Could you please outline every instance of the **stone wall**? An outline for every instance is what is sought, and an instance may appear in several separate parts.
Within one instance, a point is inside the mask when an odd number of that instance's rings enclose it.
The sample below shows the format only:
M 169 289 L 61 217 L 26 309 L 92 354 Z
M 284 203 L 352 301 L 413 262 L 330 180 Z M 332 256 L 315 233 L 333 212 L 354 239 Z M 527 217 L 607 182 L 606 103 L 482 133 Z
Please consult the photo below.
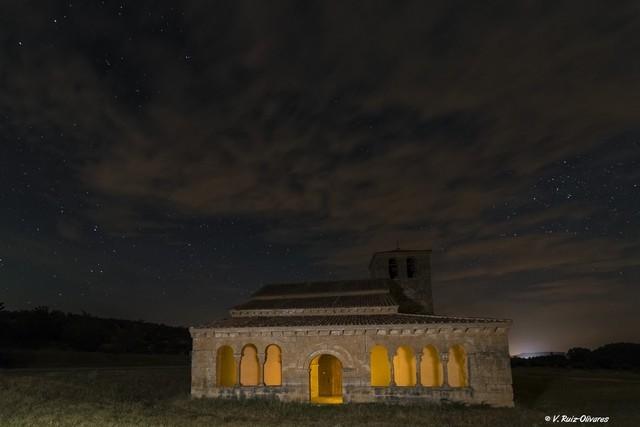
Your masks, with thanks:
M 276 329 L 257 328 L 253 330 L 192 328 L 193 345 L 192 362 L 192 396 L 197 397 L 234 397 L 239 398 L 262 397 L 290 401 L 309 401 L 309 369 L 312 358 L 322 354 L 331 354 L 338 358 L 342 364 L 343 402 L 386 402 L 409 403 L 420 401 L 455 401 L 472 404 L 486 404 L 494 406 L 513 406 L 512 382 L 507 338 L 508 324 L 500 321 L 493 324 L 453 324 L 428 326 L 422 325 L 370 325 L 359 327 L 346 327 L 280 328 Z M 386 346 L 390 360 L 399 346 L 409 346 L 417 357 L 421 353 L 424 346 L 433 345 L 444 360 L 451 346 L 460 345 L 464 348 L 467 358 L 468 387 L 455 388 L 444 385 L 440 387 L 424 387 L 419 385 L 419 367 L 417 372 L 418 386 L 370 387 L 370 349 L 376 345 Z M 282 353 L 282 387 L 250 386 L 216 387 L 216 352 L 219 347 L 227 345 L 233 349 L 237 369 L 243 346 L 252 344 L 257 347 L 260 366 L 265 362 L 264 349 L 271 344 L 279 345 Z

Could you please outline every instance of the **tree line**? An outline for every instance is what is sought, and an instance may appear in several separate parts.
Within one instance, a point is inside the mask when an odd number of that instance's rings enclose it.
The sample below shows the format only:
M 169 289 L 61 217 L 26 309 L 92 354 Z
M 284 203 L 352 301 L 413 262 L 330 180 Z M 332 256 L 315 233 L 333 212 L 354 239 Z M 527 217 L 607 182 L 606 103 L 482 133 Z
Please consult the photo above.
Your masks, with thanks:
M 54 349 L 96 352 L 120 353 L 171 354 L 185 354 L 190 351 L 191 341 L 188 329 L 141 321 L 101 318 L 85 313 L 78 314 L 52 310 L 45 306 L 37 307 L 31 310 L 11 311 L 4 310 L 4 305 L 0 302 L 0 348 L 9 349 Z
M 610 343 L 592 350 L 587 348 L 578 347 L 570 348 L 566 354 L 558 354 L 529 358 L 512 357 L 512 366 L 555 367 L 564 367 L 584 369 L 640 369 L 640 344 L 636 343 Z

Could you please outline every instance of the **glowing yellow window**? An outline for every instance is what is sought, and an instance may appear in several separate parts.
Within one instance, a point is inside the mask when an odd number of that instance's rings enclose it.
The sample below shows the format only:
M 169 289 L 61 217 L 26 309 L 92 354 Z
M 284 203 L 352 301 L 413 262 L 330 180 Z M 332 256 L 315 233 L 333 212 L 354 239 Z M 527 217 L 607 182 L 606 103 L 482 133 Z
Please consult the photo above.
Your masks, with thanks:
M 376 345 L 371 349 L 370 358 L 371 386 L 389 386 L 390 382 L 390 367 L 387 349 L 381 345 Z
M 230 387 L 235 385 L 236 381 L 236 368 L 233 350 L 230 346 L 222 346 L 217 350 L 216 365 L 216 376 L 217 386 L 222 387 Z
M 260 369 L 257 354 L 257 348 L 250 344 L 244 347 L 242 351 L 242 355 L 240 363 L 240 383 L 244 386 L 255 386 L 259 384 L 260 378 Z
M 421 385 L 431 387 L 438 387 L 443 385 L 443 367 L 438 352 L 433 345 L 429 345 L 423 349 L 422 357 L 420 367 L 420 381 Z
M 269 345 L 266 349 L 266 359 L 264 365 L 264 383 L 268 386 L 280 386 L 282 383 L 282 374 L 281 349 L 276 345 Z
M 400 346 L 397 350 L 393 360 L 394 366 L 394 378 L 397 386 L 416 386 L 416 360 L 412 348 L 405 346 Z
M 467 369 L 467 360 L 466 353 L 463 347 L 459 345 L 455 345 L 450 348 L 447 367 L 448 373 L 448 382 L 451 387 L 464 387 L 468 386 Z

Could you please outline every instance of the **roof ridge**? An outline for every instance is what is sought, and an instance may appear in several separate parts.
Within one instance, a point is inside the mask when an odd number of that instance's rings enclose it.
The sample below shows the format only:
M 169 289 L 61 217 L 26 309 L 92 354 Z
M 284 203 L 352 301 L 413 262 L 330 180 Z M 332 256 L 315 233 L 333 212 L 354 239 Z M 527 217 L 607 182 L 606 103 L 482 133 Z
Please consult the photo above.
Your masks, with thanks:
M 350 291 L 334 291 L 306 293 L 296 293 L 269 295 L 263 295 L 251 296 L 248 300 L 261 300 L 284 299 L 309 299 L 327 297 L 354 296 L 360 296 L 384 294 L 390 293 L 388 289 L 371 289 L 373 290 Z
M 349 283 L 360 282 L 386 282 L 391 279 L 383 278 L 370 278 L 365 278 L 350 279 L 330 280 L 324 280 L 304 281 L 282 282 L 272 282 L 263 284 L 260 289 L 267 287 L 271 287 L 290 286 L 294 285 L 327 284 Z
M 282 295 L 287 296 L 296 295 L 323 294 L 327 294 L 347 292 L 355 292 L 360 293 L 372 291 L 388 291 L 390 279 L 378 278 L 366 278 L 364 279 L 355 279 L 324 281 L 313 281 L 281 283 L 272 283 L 263 285 L 252 294 L 250 298 L 265 297 L 263 296 L 273 297 Z
M 340 307 L 373 307 L 398 305 L 393 295 L 389 292 L 375 292 L 371 293 L 337 294 L 305 295 L 296 297 L 292 296 L 266 297 L 253 298 L 240 304 L 233 306 L 232 310 L 292 309 L 301 308 L 306 308 L 311 309 L 315 308 Z
M 479 317 L 466 316 L 444 315 L 429 314 L 413 313 L 397 313 L 399 314 L 407 316 L 419 317 L 440 318 L 454 319 L 467 320 L 473 320 L 494 321 L 510 321 L 510 319 L 499 318 Z

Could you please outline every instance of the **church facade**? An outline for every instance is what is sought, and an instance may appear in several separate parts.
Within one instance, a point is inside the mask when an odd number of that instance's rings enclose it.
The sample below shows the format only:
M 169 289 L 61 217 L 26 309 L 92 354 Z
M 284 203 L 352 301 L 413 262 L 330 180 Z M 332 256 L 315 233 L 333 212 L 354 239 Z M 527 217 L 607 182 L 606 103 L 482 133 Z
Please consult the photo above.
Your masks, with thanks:
M 203 326 L 189 328 L 193 341 L 191 395 L 196 397 L 247 398 L 272 398 L 284 401 L 306 401 L 314 403 L 375 402 L 401 403 L 445 401 L 513 407 L 512 381 L 508 345 L 509 320 L 434 315 L 432 298 L 430 251 L 397 250 L 374 253 L 369 265 L 370 279 L 266 285 L 253 294 L 249 300 L 231 309 L 228 317 Z

